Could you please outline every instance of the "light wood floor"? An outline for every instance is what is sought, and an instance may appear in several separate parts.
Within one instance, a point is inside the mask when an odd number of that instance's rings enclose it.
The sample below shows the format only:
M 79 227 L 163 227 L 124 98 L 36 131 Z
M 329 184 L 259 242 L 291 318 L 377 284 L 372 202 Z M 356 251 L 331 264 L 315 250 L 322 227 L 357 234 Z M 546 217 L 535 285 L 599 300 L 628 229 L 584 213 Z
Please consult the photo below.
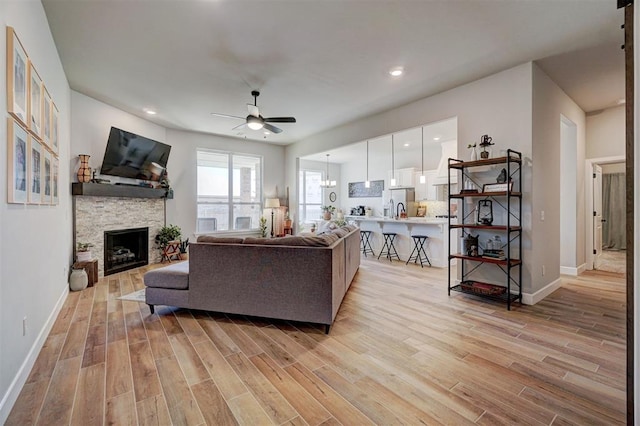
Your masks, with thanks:
M 587 273 L 579 278 L 566 279 L 562 288 L 535 306 L 516 306 L 510 313 L 505 306 L 457 293 L 447 296 L 445 270 L 365 259 L 328 335 L 323 334 L 323 327 L 161 307 L 151 316 L 147 305 L 115 299 L 143 287 L 141 278 L 146 268 L 110 276 L 85 291 L 70 294 L 7 421 L 8 425 L 177 424 L 296 424 L 324 425 L 401 424 L 620 424 L 625 422 L 625 317 L 623 276 L 604 273 Z

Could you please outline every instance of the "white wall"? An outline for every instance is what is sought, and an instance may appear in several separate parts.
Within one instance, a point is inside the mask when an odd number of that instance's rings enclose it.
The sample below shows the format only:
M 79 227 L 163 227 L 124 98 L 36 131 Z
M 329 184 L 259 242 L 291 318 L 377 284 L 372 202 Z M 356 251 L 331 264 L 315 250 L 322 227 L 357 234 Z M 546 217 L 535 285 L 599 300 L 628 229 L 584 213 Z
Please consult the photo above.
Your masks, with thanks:
M 135 133 L 160 142 L 167 143 L 166 128 L 125 112 L 72 90 L 71 95 L 72 115 L 73 119 L 71 125 L 71 161 L 70 178 L 72 182 L 77 182 L 77 170 L 80 164 L 78 154 L 90 154 L 89 164 L 94 170 L 98 170 L 97 176 L 100 176 L 99 172 L 105 152 L 107 140 L 112 126 L 129 132 Z M 105 175 L 101 178 L 112 180 L 110 182 L 125 181 L 134 182 L 134 180 Z M 170 155 L 167 167 L 170 171 L 173 162 L 172 155 Z
M 594 114 L 587 115 L 586 120 L 586 158 L 601 158 L 619 156 L 623 156 L 625 152 L 625 109 L 623 105 L 618 107 L 606 109 Z
M 6 75 L 6 36 L 5 25 L 13 27 L 57 106 L 59 113 L 59 157 L 60 161 L 59 182 L 59 206 L 12 205 L 6 204 L 7 172 L 0 173 L 0 297 L 0 423 L 4 423 L 46 337 L 59 308 L 66 298 L 68 286 L 68 268 L 72 261 L 71 232 L 71 201 L 69 180 L 70 90 L 52 38 L 43 8 L 39 1 L 1 1 L 0 6 L 0 44 L 3 48 L 0 57 L 0 80 L 4 88 L 0 92 L 0 103 L 3 112 L 0 116 L 0 134 L 6 141 L 7 129 L 7 104 L 5 87 Z M 7 161 L 6 142 L 0 150 L 0 163 L 4 172 Z M 23 317 L 27 317 L 27 334 L 23 336 Z
M 560 180 L 560 194 L 565 194 L 560 197 L 560 269 L 561 273 L 569 273 L 573 275 L 578 275 L 577 270 L 576 237 L 577 239 L 576 219 L 578 206 L 576 205 L 575 197 L 566 195 L 575 193 L 577 177 L 577 162 L 576 162 L 578 147 L 577 128 L 576 124 L 561 114 L 560 121 L 560 163 L 561 173 L 559 174 Z
M 468 144 L 479 140 L 481 135 L 488 134 L 492 136 L 495 143 L 494 152 L 511 148 L 522 152 L 526 160 L 524 170 L 524 202 L 525 212 L 531 210 L 530 198 L 531 188 L 531 165 L 532 63 L 527 63 L 482 79 L 418 101 L 338 127 L 288 146 L 286 150 L 286 160 L 287 182 L 293 187 L 296 183 L 296 158 L 365 140 L 453 117 L 458 118 L 458 153 L 466 153 Z M 524 229 L 523 238 L 524 263 L 523 272 L 523 292 L 533 292 L 538 289 L 532 287 L 530 276 L 531 254 L 531 213 L 524 215 L 523 225 Z M 544 246 L 538 249 L 545 250 Z
M 285 198 L 284 169 L 280 166 L 284 161 L 284 147 L 264 143 L 198 133 L 167 129 L 167 143 L 172 146 L 169 163 L 167 168 L 172 188 L 174 189 L 174 200 L 167 200 L 167 222 L 180 226 L 185 236 L 192 236 L 196 229 L 197 208 L 196 203 L 196 148 L 204 148 L 230 152 L 258 155 L 262 155 L 264 167 L 263 180 L 264 199 L 276 197 L 276 189 L 282 205 Z M 290 191 L 295 191 L 295 186 Z
M 284 157 L 284 147 L 238 139 L 169 129 L 125 112 L 77 92 L 72 91 L 72 108 L 73 112 L 71 153 L 72 160 L 71 179 L 76 182 L 75 174 L 79 165 L 77 154 L 91 154 L 90 167 L 99 169 L 102 162 L 111 125 L 170 145 L 171 151 L 167 165 L 168 176 L 174 192 L 174 199 L 166 201 L 166 223 L 178 225 L 182 229 L 183 235 L 192 238 L 196 228 L 196 148 L 206 148 L 232 152 L 262 155 L 265 163 L 264 180 L 264 195 L 268 198 L 275 196 L 277 186 L 280 198 L 284 199 L 284 170 L 280 167 L 273 167 L 274 164 L 282 164 Z M 122 178 L 97 174 L 114 182 L 128 180 Z
M 571 224 L 574 239 L 572 243 L 576 248 L 573 255 L 575 266 L 580 268 L 585 262 L 585 228 L 586 214 L 584 209 L 585 179 L 584 167 L 585 161 L 585 113 L 534 63 L 533 70 L 533 195 L 532 244 L 534 248 L 534 255 L 531 274 L 534 288 L 541 289 L 557 280 L 560 273 L 560 196 L 571 198 L 572 210 L 577 213 Z M 568 193 L 560 191 L 561 155 L 561 116 L 565 117 L 576 125 L 577 137 L 577 146 L 570 151 L 575 152 L 575 179 L 571 186 L 574 190 Z M 541 215 L 541 211 L 545 212 L 543 221 Z M 543 277 L 543 266 L 546 273 Z

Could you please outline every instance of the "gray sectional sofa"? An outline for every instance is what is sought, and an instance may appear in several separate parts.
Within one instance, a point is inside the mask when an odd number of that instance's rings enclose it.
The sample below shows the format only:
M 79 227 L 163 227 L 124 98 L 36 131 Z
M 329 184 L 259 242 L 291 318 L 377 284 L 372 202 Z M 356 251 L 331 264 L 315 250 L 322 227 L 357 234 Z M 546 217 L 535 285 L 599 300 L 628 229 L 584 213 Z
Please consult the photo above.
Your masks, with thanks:
M 144 277 L 146 288 L 146 302 L 154 313 L 154 305 L 166 305 L 193 309 L 323 324 L 328 331 L 336 316 L 341 303 L 360 265 L 360 230 L 356 227 L 349 225 L 316 236 L 293 236 L 269 239 L 259 238 L 219 238 L 203 236 L 189 246 L 189 261 L 170 265 L 147 272 Z

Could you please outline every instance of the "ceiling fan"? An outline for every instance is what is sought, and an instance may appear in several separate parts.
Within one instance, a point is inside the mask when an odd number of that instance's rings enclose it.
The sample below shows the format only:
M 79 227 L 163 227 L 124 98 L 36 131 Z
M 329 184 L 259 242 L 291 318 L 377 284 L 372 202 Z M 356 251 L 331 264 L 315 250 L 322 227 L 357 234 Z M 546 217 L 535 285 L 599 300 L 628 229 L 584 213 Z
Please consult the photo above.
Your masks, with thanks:
M 260 94 L 260 92 L 255 90 L 250 93 L 254 98 L 254 104 L 247 104 L 248 114 L 246 117 L 242 117 L 225 114 L 215 113 L 211 113 L 211 115 L 227 118 L 245 120 L 245 122 L 233 128 L 232 130 L 247 128 L 247 127 L 252 130 L 259 130 L 263 128 L 274 133 L 281 133 L 283 130 L 268 123 L 295 123 L 296 119 L 293 117 L 274 117 L 264 118 L 260 113 L 257 104 L 257 98 Z

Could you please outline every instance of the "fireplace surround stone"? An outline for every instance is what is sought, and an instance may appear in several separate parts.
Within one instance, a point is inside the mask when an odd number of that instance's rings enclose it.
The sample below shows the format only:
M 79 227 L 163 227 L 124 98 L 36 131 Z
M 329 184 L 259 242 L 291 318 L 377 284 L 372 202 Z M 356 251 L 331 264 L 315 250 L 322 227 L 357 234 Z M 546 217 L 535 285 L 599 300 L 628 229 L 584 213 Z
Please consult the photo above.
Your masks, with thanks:
M 75 241 L 79 241 L 93 244 L 92 250 L 94 257 L 98 259 L 98 266 L 99 276 L 104 276 L 104 232 L 124 229 L 149 227 L 148 263 L 160 263 L 160 254 L 155 245 L 155 236 L 165 223 L 164 207 L 165 199 L 82 196 L 74 196 L 75 207 L 74 211 L 75 219 Z

